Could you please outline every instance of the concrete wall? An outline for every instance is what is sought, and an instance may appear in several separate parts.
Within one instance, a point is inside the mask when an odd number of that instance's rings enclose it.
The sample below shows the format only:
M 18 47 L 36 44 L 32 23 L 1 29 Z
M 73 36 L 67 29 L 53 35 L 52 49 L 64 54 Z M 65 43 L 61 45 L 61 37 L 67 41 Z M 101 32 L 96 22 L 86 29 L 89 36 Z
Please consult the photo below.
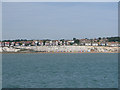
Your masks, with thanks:
M 87 52 L 93 51 L 98 52 L 118 52 L 118 47 L 110 47 L 96 46 L 32 46 L 22 47 L 20 46 L 15 48 L 24 49 L 36 51 L 40 51 L 51 52 L 82 52 L 80 51 Z

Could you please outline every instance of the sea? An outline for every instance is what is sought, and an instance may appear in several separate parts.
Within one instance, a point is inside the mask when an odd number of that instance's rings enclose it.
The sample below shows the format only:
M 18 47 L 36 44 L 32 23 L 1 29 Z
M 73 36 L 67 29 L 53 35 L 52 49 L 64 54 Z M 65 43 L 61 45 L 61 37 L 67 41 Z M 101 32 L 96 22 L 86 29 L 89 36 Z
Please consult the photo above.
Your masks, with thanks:
M 15 53 L 11 54 L 2 54 L 2 87 L 5 88 L 117 88 L 118 86 L 118 54 L 116 53 Z

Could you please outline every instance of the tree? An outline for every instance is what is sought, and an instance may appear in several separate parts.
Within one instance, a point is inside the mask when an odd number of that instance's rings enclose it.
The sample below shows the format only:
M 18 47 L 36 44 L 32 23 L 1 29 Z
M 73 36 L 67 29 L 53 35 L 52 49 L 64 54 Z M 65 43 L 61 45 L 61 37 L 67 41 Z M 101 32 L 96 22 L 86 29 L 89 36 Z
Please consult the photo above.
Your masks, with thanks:
M 80 43 L 79 39 L 77 39 L 73 42 L 76 43 L 79 45 Z
M 43 40 L 43 45 L 45 45 L 46 40 Z
M 63 45 L 65 40 L 63 39 L 59 40 L 62 41 L 62 45 Z
M 92 47 L 93 39 L 90 39 L 91 43 L 91 45 Z
M 73 38 L 74 42 L 76 39 L 77 38 Z
M 101 37 L 97 38 L 100 40 L 101 40 Z

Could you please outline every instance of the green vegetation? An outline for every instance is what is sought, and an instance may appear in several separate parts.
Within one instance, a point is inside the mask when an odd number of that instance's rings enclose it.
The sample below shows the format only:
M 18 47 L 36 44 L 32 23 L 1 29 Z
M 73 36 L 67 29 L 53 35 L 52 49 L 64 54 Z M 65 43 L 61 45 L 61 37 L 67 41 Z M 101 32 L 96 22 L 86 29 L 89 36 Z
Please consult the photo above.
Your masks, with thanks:
M 26 41 L 30 41 L 32 40 L 22 39 L 18 39 L 14 40 L 4 40 L 1 42 L 15 42 Z
M 108 41 L 111 42 L 117 42 L 115 41 L 120 42 L 120 37 L 107 37 Z
M 107 39 L 108 42 L 120 42 L 120 37 L 105 37 L 107 38 L 103 37 L 104 38 L 99 37 L 97 40 L 98 43 L 101 39 Z M 15 42 L 28 41 L 32 41 L 34 40 L 21 39 L 18 39 L 14 40 L 4 40 L 1 42 Z M 80 42 L 79 39 L 80 41 L 80 39 L 73 38 L 75 44 L 76 42 L 79 46 Z M 42 41 L 45 43 L 46 41 L 50 41 L 50 39 L 46 39 Z M 63 42 L 62 43 L 66 40 L 64 39 L 59 40 Z M 90 39 L 91 41 L 95 39 Z M 87 39 L 89 38 L 84 38 Z

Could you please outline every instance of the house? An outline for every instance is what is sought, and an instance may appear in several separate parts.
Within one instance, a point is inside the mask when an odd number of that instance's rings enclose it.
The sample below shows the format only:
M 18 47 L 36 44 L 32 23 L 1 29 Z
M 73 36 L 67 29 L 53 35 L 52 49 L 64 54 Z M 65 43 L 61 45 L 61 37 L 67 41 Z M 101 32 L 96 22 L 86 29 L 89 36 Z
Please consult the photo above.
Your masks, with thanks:
M 25 46 L 31 46 L 31 41 L 25 41 Z
M 19 42 L 17 42 L 16 41 L 15 46 L 20 46 Z
M 5 42 L 5 46 L 8 47 L 10 46 L 10 43 L 9 42 Z
M 120 46 L 119 45 L 119 43 L 117 42 L 107 42 L 107 46 L 116 47 Z
M 45 43 L 45 46 L 49 46 L 50 44 L 49 40 L 48 42 L 47 40 Z
M 6 46 L 5 45 L 5 43 L 4 42 L 0 42 L 0 47 Z
M 58 40 L 56 40 L 56 46 L 58 46 Z
M 65 40 L 65 45 L 69 45 L 68 40 Z
M 43 46 L 43 41 L 39 40 L 41 41 L 38 41 L 38 45 L 41 46 Z
M 80 45 L 85 46 L 83 45 L 90 46 L 91 46 L 91 40 L 89 39 L 80 39 Z
M 97 42 L 99 40 L 95 38 L 95 39 L 92 40 L 92 42 Z
M 11 45 L 9 46 L 15 46 L 15 42 L 11 42 Z
M 75 43 L 72 45 L 76 46 L 79 44 Z
M 24 44 L 23 42 L 21 46 L 25 46 L 25 42 Z
M 2 46 L 2 42 L 0 42 L 0 48 Z
M 52 40 L 49 42 L 51 47 L 52 44 Z
M 92 43 L 92 46 L 98 46 L 98 43 Z
M 62 45 L 62 41 L 59 41 L 59 44 Z
M 34 41 L 35 46 L 38 46 L 38 41 Z
M 91 46 L 91 43 L 85 43 L 85 46 Z
M 57 45 L 56 44 L 56 40 L 53 40 L 52 43 L 53 46 Z
M 74 44 L 74 40 L 68 40 L 67 43 L 67 45 L 73 45 Z
M 5 44 L 4 42 L 1 42 L 1 45 L 2 47 L 6 45 Z
M 99 46 L 105 46 L 107 44 L 104 42 L 99 42 Z
M 35 44 L 33 40 L 31 43 L 32 46 L 35 46 Z

